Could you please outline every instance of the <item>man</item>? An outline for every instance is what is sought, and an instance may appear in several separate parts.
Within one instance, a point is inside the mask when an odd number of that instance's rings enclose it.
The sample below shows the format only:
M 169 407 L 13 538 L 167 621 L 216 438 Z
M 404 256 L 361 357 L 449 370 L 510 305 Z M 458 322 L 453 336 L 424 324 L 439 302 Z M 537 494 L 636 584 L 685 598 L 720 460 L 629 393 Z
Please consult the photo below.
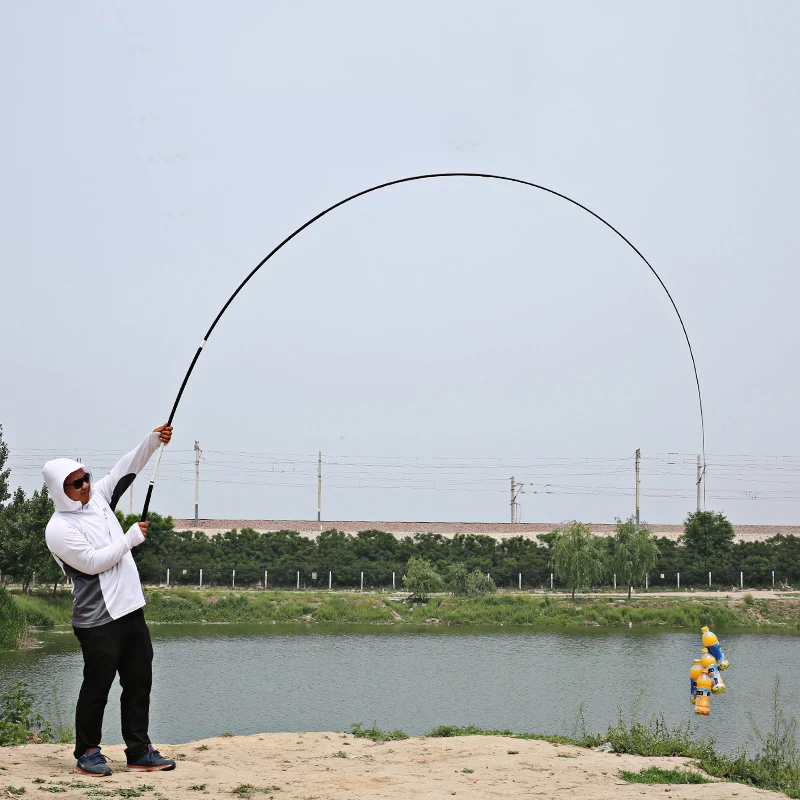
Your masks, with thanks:
M 48 461 L 43 468 L 45 482 L 56 509 L 46 528 L 47 546 L 73 584 L 73 628 L 82 648 L 84 663 L 83 680 L 76 708 L 75 722 L 77 773 L 107 777 L 112 772 L 100 750 L 103 715 L 111 685 L 118 672 L 121 686 L 121 725 L 129 771 L 173 770 L 176 762 L 162 757 L 152 746 L 148 734 L 153 649 L 142 609 L 146 602 L 131 550 L 146 539 L 148 522 L 139 522 L 124 533 L 114 513 L 118 501 L 160 444 L 169 444 L 173 427 L 164 425 L 155 429 L 136 449 L 125 455 L 105 477 L 95 482 L 81 463 L 63 458 Z

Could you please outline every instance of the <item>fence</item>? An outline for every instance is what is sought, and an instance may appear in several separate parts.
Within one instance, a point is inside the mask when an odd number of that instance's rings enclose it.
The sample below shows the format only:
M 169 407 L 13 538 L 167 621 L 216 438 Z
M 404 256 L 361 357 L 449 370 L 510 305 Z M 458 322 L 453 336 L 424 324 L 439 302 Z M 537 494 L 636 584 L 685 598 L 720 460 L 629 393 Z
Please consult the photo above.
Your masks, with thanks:
M 397 564 L 393 570 L 373 566 L 368 569 L 349 568 L 340 570 L 279 567 L 185 567 L 165 565 L 142 576 L 144 582 L 162 586 L 226 587 L 233 589 L 258 589 L 331 590 L 335 589 L 382 590 L 403 590 L 404 565 Z M 761 571 L 751 578 L 742 570 L 736 571 L 732 581 L 730 569 L 721 573 L 711 570 L 703 575 L 697 572 L 652 573 L 647 575 L 643 584 L 634 587 L 648 591 L 669 590 L 689 591 L 698 590 L 762 589 L 767 588 L 790 589 L 789 583 L 773 570 Z M 515 579 L 497 585 L 500 589 L 565 591 L 567 587 L 555 572 L 536 572 L 532 574 L 516 573 Z M 606 581 L 592 585 L 590 589 L 628 591 L 612 572 Z M 490 571 L 486 576 L 493 577 Z

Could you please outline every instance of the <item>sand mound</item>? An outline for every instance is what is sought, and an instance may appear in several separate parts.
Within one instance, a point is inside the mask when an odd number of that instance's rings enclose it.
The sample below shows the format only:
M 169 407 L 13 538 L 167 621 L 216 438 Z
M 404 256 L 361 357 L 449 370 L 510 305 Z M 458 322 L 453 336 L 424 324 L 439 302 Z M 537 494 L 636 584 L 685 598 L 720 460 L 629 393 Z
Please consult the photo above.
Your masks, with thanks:
M 415 738 L 379 744 L 347 734 L 318 732 L 221 737 L 176 745 L 158 745 L 162 754 L 180 760 L 175 772 L 125 773 L 123 746 L 103 747 L 114 773 L 110 778 L 94 779 L 73 774 L 72 746 L 43 744 L 0 748 L 0 794 L 18 800 L 43 800 L 43 795 L 54 794 L 59 798 L 138 797 L 162 800 L 206 800 L 209 796 L 223 800 L 249 796 L 254 800 L 337 800 L 341 798 L 385 798 L 389 800 L 415 800 L 423 798 L 501 798 L 554 797 L 567 793 L 575 800 L 620 800 L 645 796 L 710 800 L 785 797 L 781 794 L 730 783 L 695 785 L 645 785 L 624 783 L 618 775 L 622 769 L 637 771 L 652 765 L 668 769 L 688 766 L 688 758 L 653 758 L 597 752 L 571 746 L 502 737 Z M 8 787 L 25 788 L 24 796 L 10 792 Z M 253 787 L 232 793 L 244 784 Z

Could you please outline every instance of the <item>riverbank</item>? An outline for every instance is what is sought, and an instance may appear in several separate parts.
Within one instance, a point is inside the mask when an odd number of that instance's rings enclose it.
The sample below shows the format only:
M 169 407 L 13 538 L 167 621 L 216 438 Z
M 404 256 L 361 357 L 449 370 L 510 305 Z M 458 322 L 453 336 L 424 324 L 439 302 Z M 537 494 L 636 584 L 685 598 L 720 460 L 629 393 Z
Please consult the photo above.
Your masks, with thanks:
M 589 594 L 576 597 L 550 593 L 521 593 L 505 592 L 479 597 L 433 596 L 424 603 L 407 597 L 378 592 L 264 591 L 169 588 L 148 588 L 145 614 L 150 623 L 242 623 L 428 625 L 534 626 L 543 628 L 614 627 L 699 628 L 705 624 L 719 630 L 800 630 L 800 594 L 761 592 L 693 595 L 639 594 L 628 600 L 624 594 Z M 70 624 L 71 598 L 67 590 L 56 593 L 11 594 L 27 625 L 47 628 Z
M 386 800 L 457 797 L 484 798 L 553 797 L 566 790 L 576 800 L 639 800 L 643 797 L 662 797 L 667 790 L 672 800 L 786 798 L 780 793 L 735 783 L 649 785 L 624 781 L 621 772 L 638 773 L 650 767 L 697 772 L 686 757 L 652 757 L 600 752 L 575 746 L 501 736 L 473 736 L 449 738 L 418 737 L 380 743 L 337 732 L 302 732 L 214 738 L 174 745 L 158 745 L 163 754 L 178 759 L 176 771 L 145 774 L 125 773 L 123 746 L 103 747 L 114 773 L 109 779 L 95 779 L 71 774 L 74 764 L 70 745 L 34 744 L 3 750 L 0 780 L 8 797 L 37 797 L 40 791 L 57 793 L 66 800 L 102 796 L 195 800 L 199 797 L 296 800 L 352 798 L 382 798 Z

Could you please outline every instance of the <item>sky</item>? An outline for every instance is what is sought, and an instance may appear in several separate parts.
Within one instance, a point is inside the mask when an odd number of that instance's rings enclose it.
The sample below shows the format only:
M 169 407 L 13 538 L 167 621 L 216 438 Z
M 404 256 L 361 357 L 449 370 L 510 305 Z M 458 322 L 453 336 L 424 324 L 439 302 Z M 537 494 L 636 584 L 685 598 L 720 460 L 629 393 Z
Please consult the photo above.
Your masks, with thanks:
M 551 188 L 594 210 L 629 239 L 656 269 L 681 313 L 695 356 L 705 418 L 704 506 L 740 524 L 800 523 L 800 435 L 797 418 L 799 152 L 800 5 L 795 2 L 421 2 L 97 2 L 0 3 L 0 68 L 4 75 L 0 233 L 0 425 L 11 452 L 12 486 L 39 489 L 44 459 L 77 456 L 99 475 L 166 418 L 204 332 L 237 286 L 268 252 L 311 217 L 349 195 L 385 181 L 432 172 L 483 172 L 518 178 Z M 603 223 L 565 200 L 529 187 L 477 178 L 440 178 L 391 187 L 352 201 L 317 221 L 268 261 L 229 307 L 203 351 L 176 412 L 174 441 L 165 451 L 150 508 L 165 515 L 194 516 L 195 440 L 201 449 L 199 511 L 202 518 L 317 519 L 317 453 L 322 453 L 322 519 L 507 521 L 514 475 L 521 521 L 611 521 L 634 514 L 635 450 L 641 449 L 641 518 L 656 523 L 678 523 L 696 507 L 696 461 L 703 451 L 698 395 L 687 342 L 667 294 L 641 259 Z M 149 468 L 120 506 L 139 510 L 144 497 Z

